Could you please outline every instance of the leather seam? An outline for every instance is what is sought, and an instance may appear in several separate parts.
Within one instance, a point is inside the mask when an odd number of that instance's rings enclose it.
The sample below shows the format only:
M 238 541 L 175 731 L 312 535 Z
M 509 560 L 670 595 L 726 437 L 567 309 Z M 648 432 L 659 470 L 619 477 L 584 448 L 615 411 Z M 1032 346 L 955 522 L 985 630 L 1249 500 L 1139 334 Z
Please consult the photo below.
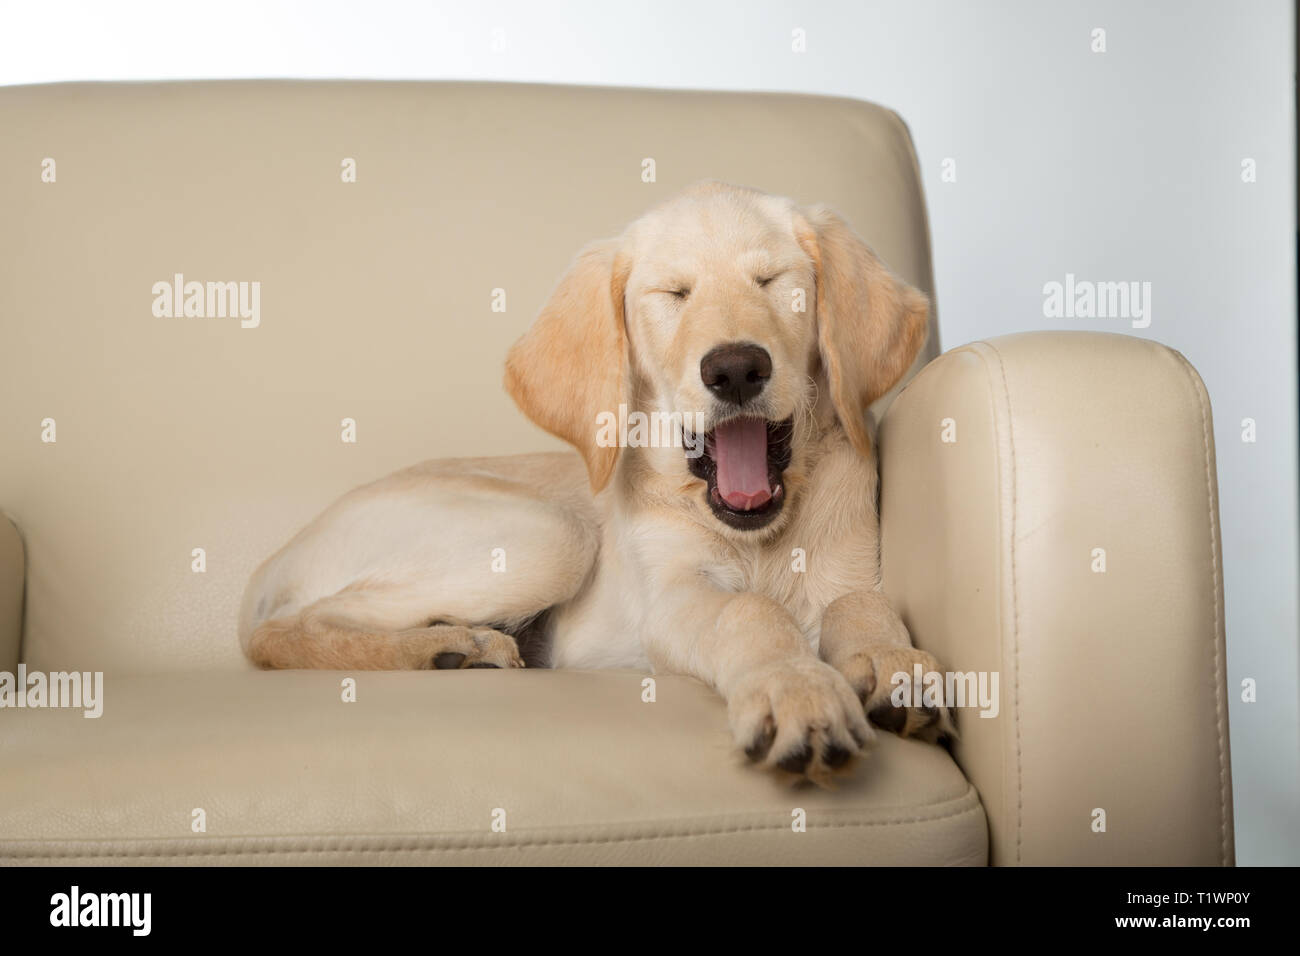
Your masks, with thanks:
M 1227 801 L 1228 779 L 1225 739 L 1223 688 L 1225 688 L 1221 646 L 1219 636 L 1221 614 L 1220 597 L 1220 572 L 1214 510 L 1214 477 L 1210 459 L 1209 417 L 1203 387 L 1198 387 L 1198 376 L 1190 362 L 1177 350 L 1169 349 L 1182 365 L 1185 379 L 1196 397 L 1200 411 L 1203 455 L 1207 498 L 1206 502 L 1212 574 L 1211 587 L 1213 598 L 1214 617 L 1211 643 L 1214 657 L 1214 689 L 1220 780 L 1221 856 L 1222 866 L 1229 866 Z
M 174 852 L 131 852 L 120 847 L 129 840 L 115 841 L 99 850 L 76 847 L 60 851 L 57 846 L 41 852 L 25 853 L 7 852 L 0 845 L 0 860 L 13 860 L 96 858 L 170 858 L 255 855 L 282 855 L 324 853 L 364 854 L 377 853 L 454 852 L 572 846 L 611 846 L 620 844 L 683 839 L 687 840 L 759 832 L 785 832 L 789 825 L 754 824 L 733 827 L 672 833 L 634 834 L 612 837 L 540 839 L 487 843 L 459 842 L 441 843 L 437 836 L 418 836 L 408 845 L 355 847 L 307 845 L 252 847 L 204 847 L 191 845 Z M 938 815 L 874 821 L 859 821 L 813 825 L 809 831 L 825 830 L 862 829 L 884 826 L 939 822 L 983 811 L 977 797 L 972 804 Z M 351 836 L 322 835 L 308 838 L 314 841 L 381 841 L 387 838 L 379 835 Z M 232 839 L 280 841 L 286 838 L 251 836 Z M 960 800 L 966 802 L 975 793 L 972 785 Z M 151 842 L 150 837 L 137 842 Z
M 996 347 L 985 339 L 975 344 L 988 349 L 996 360 L 1002 388 L 1002 397 L 1006 412 L 1006 429 L 1009 460 L 1006 474 L 1010 481 L 1011 503 L 1007 542 L 1010 561 L 1011 633 L 1012 655 L 1015 672 L 1012 707 L 1015 729 L 1015 765 L 1017 794 L 1015 863 L 1021 865 L 1023 842 L 1023 748 L 1020 706 L 1020 629 L 1018 587 L 1018 555 L 1016 545 L 1016 526 L 1019 506 L 1012 405 L 1004 360 Z M 994 423 L 997 419 L 995 406 Z
M 1018 589 L 1018 550 L 1016 546 L 1016 531 L 1019 506 L 1016 454 L 1014 436 L 1014 416 L 1004 362 L 1000 353 L 995 346 L 985 342 L 997 358 L 1007 413 L 1007 436 L 1010 459 L 1008 473 L 1011 483 L 1011 494 L 1012 502 L 1008 540 L 1008 547 L 1010 551 L 1013 658 L 1015 662 L 1014 705 L 1016 736 L 1017 811 L 1016 844 L 1016 861 L 1018 865 L 1022 862 L 1023 827 L 1023 769 L 1022 736 L 1020 713 L 1020 691 L 1021 669 L 1019 636 L 1020 632 Z

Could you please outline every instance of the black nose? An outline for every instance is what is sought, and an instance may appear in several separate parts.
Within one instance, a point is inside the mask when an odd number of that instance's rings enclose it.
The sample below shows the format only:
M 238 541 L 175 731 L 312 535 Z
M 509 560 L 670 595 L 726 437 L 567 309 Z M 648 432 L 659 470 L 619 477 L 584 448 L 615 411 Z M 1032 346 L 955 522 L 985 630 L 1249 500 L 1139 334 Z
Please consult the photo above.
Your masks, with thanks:
M 720 399 L 735 405 L 742 405 L 761 391 L 770 377 L 772 368 L 770 354 L 764 349 L 754 344 L 729 344 L 713 348 L 701 359 L 700 372 L 703 383 Z

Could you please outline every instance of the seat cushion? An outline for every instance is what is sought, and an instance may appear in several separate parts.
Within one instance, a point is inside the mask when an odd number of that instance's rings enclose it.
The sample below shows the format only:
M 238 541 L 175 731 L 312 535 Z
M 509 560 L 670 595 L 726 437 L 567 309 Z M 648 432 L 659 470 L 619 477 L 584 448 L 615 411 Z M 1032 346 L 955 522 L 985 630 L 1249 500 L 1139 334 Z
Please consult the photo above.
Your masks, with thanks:
M 642 702 L 644 674 L 627 671 L 470 671 L 449 672 L 192 672 L 154 676 L 106 677 L 101 718 L 87 719 L 80 710 L 0 710 L 0 861 L 10 864 L 69 863 L 728 864 L 984 864 L 987 860 L 987 822 L 977 795 L 945 749 L 880 733 L 873 754 L 856 764 L 831 792 L 749 768 L 731 744 L 723 701 L 702 684 L 688 678 L 658 677 L 653 703 Z M 356 702 L 343 702 L 342 681 L 356 678 Z M 192 832 L 195 809 L 204 811 L 206 832 Z M 793 829 L 797 808 L 806 814 L 806 832 Z

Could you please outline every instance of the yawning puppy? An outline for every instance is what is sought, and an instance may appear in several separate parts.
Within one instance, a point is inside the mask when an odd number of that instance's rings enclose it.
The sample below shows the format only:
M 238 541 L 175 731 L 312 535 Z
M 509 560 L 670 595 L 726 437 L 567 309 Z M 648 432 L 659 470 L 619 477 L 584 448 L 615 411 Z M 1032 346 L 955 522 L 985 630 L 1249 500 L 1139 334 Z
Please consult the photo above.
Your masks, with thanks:
M 533 325 L 507 356 L 505 386 L 526 415 L 579 453 L 425 462 L 347 494 L 256 570 L 245 596 L 239 629 L 246 654 L 265 667 L 402 668 L 630 666 L 697 676 L 725 697 L 736 742 L 753 760 L 819 778 L 868 745 L 868 717 L 891 731 L 934 738 L 953 729 L 945 709 L 892 706 L 893 674 L 939 670 L 932 656 L 912 648 L 906 629 L 879 589 L 877 475 L 866 407 L 897 383 L 921 348 L 927 332 L 928 300 L 893 276 L 846 224 L 830 211 L 719 183 L 703 183 L 647 213 L 618 237 L 582 251 Z M 632 415 L 653 425 L 617 430 L 627 441 L 610 441 L 609 421 Z M 507 556 L 506 572 L 492 568 L 491 554 Z

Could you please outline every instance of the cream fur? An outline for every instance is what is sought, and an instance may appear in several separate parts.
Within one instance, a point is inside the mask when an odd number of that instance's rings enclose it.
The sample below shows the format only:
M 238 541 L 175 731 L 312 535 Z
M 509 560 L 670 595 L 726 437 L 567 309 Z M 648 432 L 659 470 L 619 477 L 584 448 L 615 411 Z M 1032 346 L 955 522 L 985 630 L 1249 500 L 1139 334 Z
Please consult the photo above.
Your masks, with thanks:
M 584 249 L 535 323 L 507 357 L 506 387 L 530 418 L 574 445 L 579 453 L 425 462 L 353 491 L 334 504 L 255 571 L 239 618 L 241 643 L 252 660 L 265 667 L 429 667 L 438 654 L 453 652 L 469 663 L 519 666 L 508 631 L 544 609 L 552 609 L 552 667 L 644 667 L 699 677 L 726 697 L 736 743 L 758 761 L 820 779 L 869 744 L 868 714 L 883 714 L 887 727 L 932 738 L 953 729 L 948 714 L 887 713 L 888 674 L 917 662 L 937 670 L 933 657 L 912 648 L 905 627 L 879 590 L 876 466 L 865 407 L 899 379 L 925 342 L 927 299 L 894 277 L 839 217 L 824 209 L 801 210 L 790 201 L 719 183 L 703 183 L 644 215 L 619 236 Z M 773 373 L 754 407 L 772 422 L 794 417 L 795 429 L 782 513 L 763 530 L 737 531 L 716 519 L 680 448 L 605 448 L 595 443 L 597 413 L 618 408 L 724 416 L 699 377 L 699 360 L 711 347 L 728 342 L 756 342 L 772 356 Z M 507 573 L 493 573 L 489 556 L 496 547 L 506 552 Z M 790 308 L 798 289 L 805 291 L 806 312 Z M 805 554 L 806 570 L 795 571 L 796 548 Z

